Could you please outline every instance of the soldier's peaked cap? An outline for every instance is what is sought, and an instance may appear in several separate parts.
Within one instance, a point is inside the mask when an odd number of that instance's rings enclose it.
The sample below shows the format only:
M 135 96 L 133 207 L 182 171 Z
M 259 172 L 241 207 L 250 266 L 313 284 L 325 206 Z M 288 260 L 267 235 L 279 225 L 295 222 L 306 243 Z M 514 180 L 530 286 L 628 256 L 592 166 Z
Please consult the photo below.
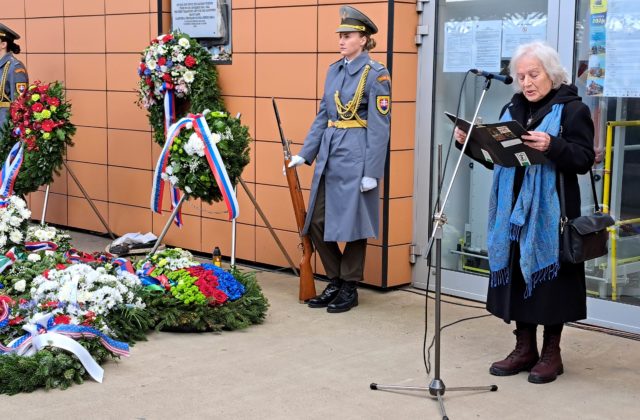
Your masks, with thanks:
M 20 35 L 5 25 L 1 23 L 0 24 L 0 38 L 2 38 L 8 41 L 20 39 Z
M 374 34 L 378 32 L 378 28 L 365 14 L 350 6 L 341 6 L 340 11 L 341 23 L 335 32 L 365 32 L 370 34 Z

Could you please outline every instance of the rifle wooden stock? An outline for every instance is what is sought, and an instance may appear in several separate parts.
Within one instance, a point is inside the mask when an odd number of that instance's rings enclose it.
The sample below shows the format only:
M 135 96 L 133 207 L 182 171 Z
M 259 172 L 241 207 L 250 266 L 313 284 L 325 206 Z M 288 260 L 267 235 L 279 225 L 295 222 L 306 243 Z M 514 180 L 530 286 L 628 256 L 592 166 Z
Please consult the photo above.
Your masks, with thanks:
M 297 225 L 301 240 L 302 258 L 300 263 L 299 300 L 304 301 L 308 300 L 316 296 L 316 292 L 311 261 L 313 250 L 312 244 L 309 236 L 301 234 L 305 223 L 306 215 L 306 210 L 303 197 L 298 178 L 296 168 L 289 168 L 290 159 L 285 159 L 285 170 Z
M 315 286 L 313 272 L 311 265 L 311 258 L 313 251 L 312 243 L 309 236 L 302 234 L 306 217 L 306 209 L 298 177 L 296 167 L 289 168 L 289 164 L 291 160 L 291 156 L 289 144 L 284 135 L 278 110 L 275 98 L 272 98 L 272 102 L 282 145 L 284 154 L 284 164 L 285 172 L 293 206 L 296 222 L 301 240 L 302 257 L 299 269 L 300 278 L 299 285 L 299 300 L 304 301 L 308 300 L 316 296 Z

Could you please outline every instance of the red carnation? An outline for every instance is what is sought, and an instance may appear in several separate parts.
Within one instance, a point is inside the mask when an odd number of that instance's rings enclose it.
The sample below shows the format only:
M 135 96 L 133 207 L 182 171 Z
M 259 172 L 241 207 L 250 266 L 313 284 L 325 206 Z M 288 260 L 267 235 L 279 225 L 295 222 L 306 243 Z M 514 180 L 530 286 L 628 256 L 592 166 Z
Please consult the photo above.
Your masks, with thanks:
M 42 112 L 42 111 L 44 108 L 44 106 L 39 102 L 35 102 L 31 107 L 32 111 L 35 112 Z
M 193 56 L 189 55 L 185 58 L 185 63 L 186 67 L 191 68 L 197 64 L 197 61 Z
M 160 57 L 157 62 L 157 64 L 161 66 L 165 65 L 167 61 L 165 57 Z
M 11 326 L 16 325 L 22 322 L 23 322 L 24 318 L 21 316 L 17 316 L 14 318 L 9 320 L 8 324 Z
M 145 63 L 143 62 L 141 62 L 140 65 L 140 67 L 139 67 L 142 72 L 147 68 Z
M 168 73 L 164 73 L 162 77 L 164 81 L 169 82 L 173 81 L 172 80 L 172 76 Z
M 50 132 L 55 128 L 55 124 L 52 120 L 48 119 L 42 122 L 42 130 L 44 130 L 46 132 Z
M 64 264 L 60 263 L 57 263 L 55 268 L 59 270 L 63 270 L 67 268 L 68 267 Z
M 34 137 L 30 137 L 25 140 L 25 141 L 27 145 L 27 150 L 31 151 L 36 150 L 38 150 L 36 141 Z
M 169 42 L 169 41 L 173 40 L 173 36 L 171 34 L 167 34 L 163 36 L 162 41 L 165 43 Z
M 222 290 L 216 289 L 213 292 L 212 296 L 215 301 L 215 303 L 220 304 L 225 303 L 228 297 Z
M 71 320 L 71 318 L 67 315 L 59 315 L 54 318 L 54 323 L 55 325 L 62 324 L 70 324 Z
M 146 84 L 149 86 L 153 86 L 154 84 L 151 78 L 149 77 L 148 76 L 145 80 Z
M 42 94 L 46 93 L 49 88 L 49 85 L 47 84 L 43 85 L 41 85 L 37 87 L 37 91 L 41 94 Z
M 43 308 L 57 308 L 58 306 L 58 301 L 48 301 L 43 304 L 42 305 Z
M 51 97 L 47 99 L 47 101 L 48 105 L 52 106 L 56 106 L 56 107 L 60 105 L 60 99 L 56 97 Z

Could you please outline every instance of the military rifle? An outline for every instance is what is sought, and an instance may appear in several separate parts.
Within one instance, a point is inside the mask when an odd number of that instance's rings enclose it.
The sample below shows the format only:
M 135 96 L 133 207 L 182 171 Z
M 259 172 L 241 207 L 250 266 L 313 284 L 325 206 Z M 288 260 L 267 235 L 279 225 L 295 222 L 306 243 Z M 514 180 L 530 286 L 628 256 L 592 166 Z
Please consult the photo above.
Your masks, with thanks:
M 291 160 L 291 155 L 289 141 L 285 138 L 281 123 L 279 112 L 274 97 L 272 101 L 284 153 L 284 168 L 291 197 L 297 226 L 301 241 L 300 245 L 302 252 L 302 258 L 300 264 L 299 300 L 304 301 L 308 300 L 316 296 L 315 286 L 313 272 L 311 265 L 311 258 L 313 251 L 312 244 L 309 235 L 302 235 L 306 217 L 306 210 L 303 196 L 296 168 L 288 166 Z

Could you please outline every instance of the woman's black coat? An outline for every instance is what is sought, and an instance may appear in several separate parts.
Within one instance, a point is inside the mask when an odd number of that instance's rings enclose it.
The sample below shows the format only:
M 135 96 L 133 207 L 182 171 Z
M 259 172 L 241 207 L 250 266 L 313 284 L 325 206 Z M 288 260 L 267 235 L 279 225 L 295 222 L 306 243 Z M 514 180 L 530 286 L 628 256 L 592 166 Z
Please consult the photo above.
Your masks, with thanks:
M 512 118 L 523 124 L 527 130 L 535 131 L 538 125 L 554 104 L 564 104 L 561 120 L 561 131 L 558 136 L 551 136 L 550 148 L 545 153 L 547 157 L 563 174 L 565 185 L 566 212 L 569 219 L 580 216 L 581 207 L 579 186 L 576 174 L 586 174 L 594 163 L 595 153 L 593 148 L 594 128 L 589 109 L 577 94 L 577 88 L 572 85 L 562 85 L 557 89 L 553 90 L 539 102 L 529 103 L 522 93 L 515 94 L 510 103 L 504 107 L 502 113 L 508 108 Z M 529 298 L 524 299 L 525 285 L 519 265 L 519 247 L 513 242 L 510 250 L 511 282 L 505 286 L 489 287 L 486 304 L 488 311 L 507 322 L 512 320 L 535 324 L 552 325 L 586 318 L 586 292 L 584 264 L 562 263 L 558 277 L 553 280 L 539 283 Z M 517 168 L 514 184 L 514 200 L 516 199 L 522 183 L 525 168 Z M 491 169 L 492 165 L 485 162 L 479 162 Z M 531 119 L 530 111 L 535 110 Z

